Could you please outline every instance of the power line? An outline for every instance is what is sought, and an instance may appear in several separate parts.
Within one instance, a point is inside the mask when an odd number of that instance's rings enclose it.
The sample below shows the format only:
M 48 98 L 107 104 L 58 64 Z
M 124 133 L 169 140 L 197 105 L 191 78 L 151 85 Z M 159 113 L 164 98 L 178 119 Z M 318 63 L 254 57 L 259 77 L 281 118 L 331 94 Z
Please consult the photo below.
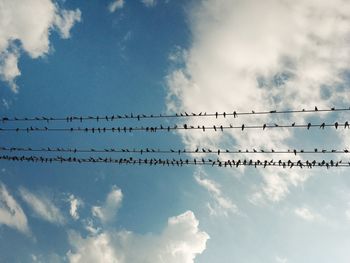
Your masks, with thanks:
M 296 123 L 288 124 L 273 124 L 251 125 L 246 125 L 244 124 L 236 126 L 231 124 L 227 125 L 215 125 L 211 126 L 197 125 L 192 125 L 184 124 L 181 126 L 176 125 L 170 126 L 145 126 L 133 127 L 129 126 L 109 127 L 82 127 L 60 128 L 50 128 L 46 126 L 42 127 L 36 127 L 32 126 L 24 128 L 0 128 L 0 132 L 28 132 L 26 133 L 35 132 L 83 132 L 98 133 L 113 132 L 124 133 L 137 131 L 154 132 L 163 131 L 186 130 L 191 131 L 197 130 L 201 130 L 204 132 L 210 130 L 216 131 L 221 131 L 235 129 L 245 130 L 248 129 L 259 129 L 266 130 L 264 129 L 287 128 L 318 128 L 323 129 L 329 127 L 333 127 L 337 129 L 341 127 L 350 128 L 348 120 L 344 123 L 340 123 L 336 122 L 332 124 L 328 124 L 324 123 L 320 124 L 314 124 L 310 123 L 306 124 L 294 124 Z
M 350 111 L 350 107 L 348 108 L 337 108 L 333 107 L 329 109 L 319 109 L 316 107 L 313 109 L 289 110 L 276 110 L 262 111 L 238 112 L 240 111 L 222 112 L 208 113 L 204 112 L 196 113 L 193 112 L 189 113 L 185 112 L 181 113 L 169 114 L 135 114 L 131 113 L 122 115 L 120 114 L 100 116 L 78 116 L 56 117 L 47 117 L 43 116 L 29 117 L 5 117 L 0 118 L 3 123 L 10 122 L 24 122 L 43 121 L 48 123 L 55 121 L 62 121 L 71 122 L 76 121 L 80 122 L 87 121 L 113 121 L 123 119 L 132 119 L 136 120 L 147 119 L 174 118 L 190 118 L 197 117 L 195 118 L 206 117 L 222 117 L 224 118 L 232 116 L 235 118 L 239 116 L 252 115 L 284 114 L 309 113 L 320 113 L 333 112 Z
M 213 154 L 217 155 L 224 154 L 291 154 L 295 155 L 300 154 L 346 154 L 350 153 L 348 149 L 341 150 L 337 150 L 333 149 L 332 150 L 320 149 L 315 148 L 314 150 L 295 149 L 281 150 L 266 150 L 262 149 L 240 150 L 218 149 L 213 150 L 209 148 L 198 148 L 194 150 L 178 149 L 163 150 L 151 148 L 137 149 L 122 148 L 118 149 L 117 148 L 99 149 L 92 148 L 88 149 L 71 148 L 55 147 L 33 148 L 29 147 L 0 147 L 0 151 L 15 152 L 34 152 L 57 153 L 57 152 L 66 153 L 115 153 L 146 154 L 178 154 L 176 155 L 185 154 Z
M 7 161 L 22 162 L 45 163 L 100 163 L 126 165 L 133 165 L 168 166 L 179 166 L 179 167 L 191 165 L 204 165 L 231 168 L 243 166 L 260 167 L 266 168 L 267 167 L 274 167 L 291 168 L 295 167 L 306 168 L 324 167 L 329 168 L 350 167 L 350 162 L 334 161 L 315 161 L 317 160 L 309 161 L 284 161 L 280 160 L 276 161 L 272 160 L 266 160 L 262 161 L 258 160 L 222 160 L 218 159 L 214 160 L 210 159 L 192 159 L 194 160 L 186 159 L 158 159 L 154 158 L 148 159 L 121 158 L 119 159 L 99 157 L 79 158 L 58 156 L 54 157 L 36 156 L 19 156 L 1 155 L 0 160 Z

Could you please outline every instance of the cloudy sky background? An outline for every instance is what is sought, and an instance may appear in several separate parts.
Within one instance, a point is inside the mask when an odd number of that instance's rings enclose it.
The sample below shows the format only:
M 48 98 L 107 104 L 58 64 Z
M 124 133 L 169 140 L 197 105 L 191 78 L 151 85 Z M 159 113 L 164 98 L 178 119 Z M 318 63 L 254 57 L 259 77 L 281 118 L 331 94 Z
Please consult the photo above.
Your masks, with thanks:
M 100 115 L 139 113 L 211 112 L 314 108 L 349 107 L 350 31 L 350 3 L 345 0 L 328 1 L 322 0 L 243 0 L 211 0 L 195 1 L 151 0 L 129 1 L 0 0 L 0 110 L 2 116 L 28 117 L 33 116 Z M 1 162 L 0 178 L 0 262 L 160 262 L 209 263 L 220 262 L 349 262 L 350 237 L 350 180 L 346 169 L 230 169 L 185 167 L 181 168 L 99 165 L 9 163 Z M 1 134 L 3 146 L 24 147 L 129 148 L 180 148 L 283 149 L 343 149 L 348 147 L 347 130 L 332 129 L 247 131 L 174 133 L 165 134 L 65 134 L 57 133 Z M 239 124 L 330 122 L 348 120 L 346 114 L 324 113 L 316 115 L 308 114 L 191 120 L 191 124 Z M 308 155 L 287 158 L 327 159 L 331 157 Z M 272 158 L 262 154 L 260 158 Z

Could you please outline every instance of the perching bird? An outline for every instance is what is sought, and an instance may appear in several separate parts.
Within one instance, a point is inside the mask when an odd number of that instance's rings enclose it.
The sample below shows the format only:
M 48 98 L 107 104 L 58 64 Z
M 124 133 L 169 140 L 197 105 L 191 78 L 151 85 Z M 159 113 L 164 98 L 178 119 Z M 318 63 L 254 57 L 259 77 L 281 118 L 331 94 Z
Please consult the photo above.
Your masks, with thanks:
M 263 124 L 263 130 L 265 130 L 266 126 L 266 124 Z
M 307 128 L 309 130 L 311 126 L 311 123 L 308 123 Z
M 245 125 L 243 123 L 241 128 L 243 132 Z
M 347 120 L 344 125 L 344 129 L 347 128 L 349 128 L 349 124 Z
M 325 127 L 325 123 L 322 123 L 320 126 L 320 128 L 324 129 Z
M 334 127 L 335 125 L 336 130 L 337 129 L 339 124 L 337 123 L 339 122 L 335 122 Z
M 292 127 L 296 126 L 295 125 L 295 121 L 293 124 L 292 122 Z
M 234 118 L 236 118 L 237 114 L 235 110 L 233 113 Z
M 318 109 L 315 105 L 315 111 L 318 111 Z

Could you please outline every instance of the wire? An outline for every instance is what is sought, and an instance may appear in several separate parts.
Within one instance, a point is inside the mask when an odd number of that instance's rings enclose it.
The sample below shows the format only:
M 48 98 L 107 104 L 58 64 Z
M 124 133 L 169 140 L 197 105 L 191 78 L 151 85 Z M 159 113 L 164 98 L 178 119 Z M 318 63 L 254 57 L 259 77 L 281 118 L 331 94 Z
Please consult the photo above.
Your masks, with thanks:
M 339 150 L 331 149 L 333 150 L 319 149 L 315 148 L 314 150 L 298 150 L 294 149 L 282 150 L 265 150 L 261 149 L 241 150 L 217 149 L 213 150 L 208 148 L 198 148 L 195 150 L 191 150 L 181 149 L 176 150 L 172 149 L 168 150 L 152 149 L 154 148 L 134 149 L 123 148 L 96 149 L 94 148 L 86 149 L 69 148 L 57 147 L 33 148 L 29 147 L 0 147 L 0 151 L 15 152 L 50 152 L 55 153 L 59 152 L 66 153 L 126 153 L 134 154 L 132 153 L 141 154 L 183 154 L 214 154 L 218 155 L 223 154 L 295 154 L 293 155 L 302 154 L 349 154 L 349 149 Z
M 24 128 L 0 128 L 0 132 L 28 132 L 26 133 L 35 132 L 63 132 L 67 131 L 74 132 L 83 132 L 100 133 L 104 133 L 109 131 L 118 133 L 122 132 L 127 133 L 125 132 L 143 131 L 148 132 L 167 131 L 169 132 L 175 130 L 201 130 L 204 132 L 208 130 L 221 131 L 233 129 L 241 129 L 242 131 L 246 129 L 259 129 L 266 130 L 264 129 L 285 128 L 306 128 L 308 129 L 318 127 L 321 129 L 328 127 L 334 127 L 338 130 L 338 127 L 350 128 L 348 120 L 344 123 L 340 123 L 336 122 L 333 124 L 324 124 L 326 123 L 318 124 L 296 124 L 294 123 L 290 125 L 286 124 L 281 125 L 277 124 L 249 125 L 244 124 L 237 126 L 230 124 L 228 126 L 220 125 L 207 126 L 201 125 L 194 126 L 194 125 L 183 124 L 182 126 L 175 125 L 173 126 L 146 126 L 134 127 L 128 126 L 120 127 L 91 127 L 61 128 L 37 127 L 32 126 Z
M 43 116 L 39 117 L 26 117 L 22 118 L 14 117 L 5 117 L 0 118 L 3 123 L 10 122 L 17 122 L 21 121 L 25 122 L 34 121 L 43 121 L 48 123 L 55 121 L 64 121 L 69 122 L 78 121 L 80 122 L 93 120 L 98 122 L 101 121 L 113 121 L 123 119 L 132 119 L 136 120 L 147 119 L 172 118 L 176 118 L 211 117 L 224 117 L 224 118 L 232 116 L 235 118 L 239 116 L 250 115 L 257 115 L 280 114 L 310 113 L 340 112 L 341 111 L 350 111 L 350 107 L 348 108 L 337 108 L 333 107 L 329 109 L 319 109 L 316 107 L 313 109 L 291 110 L 285 110 L 277 111 L 279 110 L 262 111 L 240 112 L 236 111 L 228 112 L 222 112 L 208 113 L 204 112 L 196 113 L 187 113 L 187 112 L 171 114 L 155 114 L 157 115 L 149 114 L 126 114 L 122 115 L 116 114 L 117 115 L 94 116 L 78 116 L 56 117 L 47 117 Z
M 56 157 L 34 156 L 17 156 L 1 155 L 0 160 L 8 161 L 21 162 L 46 163 L 51 163 L 55 162 L 62 163 L 100 163 L 126 165 L 150 165 L 174 166 L 203 165 L 223 167 L 227 168 L 229 167 L 233 168 L 243 166 L 263 167 L 264 168 L 272 166 L 275 167 L 290 168 L 297 167 L 304 168 L 324 167 L 328 168 L 339 167 L 350 167 L 350 162 L 344 163 L 341 161 L 334 161 L 332 160 L 327 162 L 323 160 L 322 162 L 314 160 L 314 161 L 284 161 L 280 160 L 276 161 L 272 160 L 270 161 L 266 160 L 262 161 L 258 160 L 222 160 L 218 159 L 214 160 L 210 159 L 195 159 L 191 160 L 187 159 L 155 159 L 157 158 L 146 159 L 122 158 L 118 159 L 98 157 L 81 158 L 57 156 Z

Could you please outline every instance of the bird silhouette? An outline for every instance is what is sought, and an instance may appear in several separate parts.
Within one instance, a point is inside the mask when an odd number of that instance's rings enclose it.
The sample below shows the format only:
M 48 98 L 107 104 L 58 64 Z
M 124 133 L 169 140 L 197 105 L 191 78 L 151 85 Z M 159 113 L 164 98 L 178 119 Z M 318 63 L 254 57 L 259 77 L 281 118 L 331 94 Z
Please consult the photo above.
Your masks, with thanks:
M 325 127 L 325 123 L 322 123 L 320 126 L 320 128 L 324 129 Z
M 334 127 L 335 125 L 336 130 L 337 129 L 339 124 L 337 123 L 339 122 L 335 122 Z
M 245 125 L 243 123 L 241 129 L 243 131 L 245 127 Z

